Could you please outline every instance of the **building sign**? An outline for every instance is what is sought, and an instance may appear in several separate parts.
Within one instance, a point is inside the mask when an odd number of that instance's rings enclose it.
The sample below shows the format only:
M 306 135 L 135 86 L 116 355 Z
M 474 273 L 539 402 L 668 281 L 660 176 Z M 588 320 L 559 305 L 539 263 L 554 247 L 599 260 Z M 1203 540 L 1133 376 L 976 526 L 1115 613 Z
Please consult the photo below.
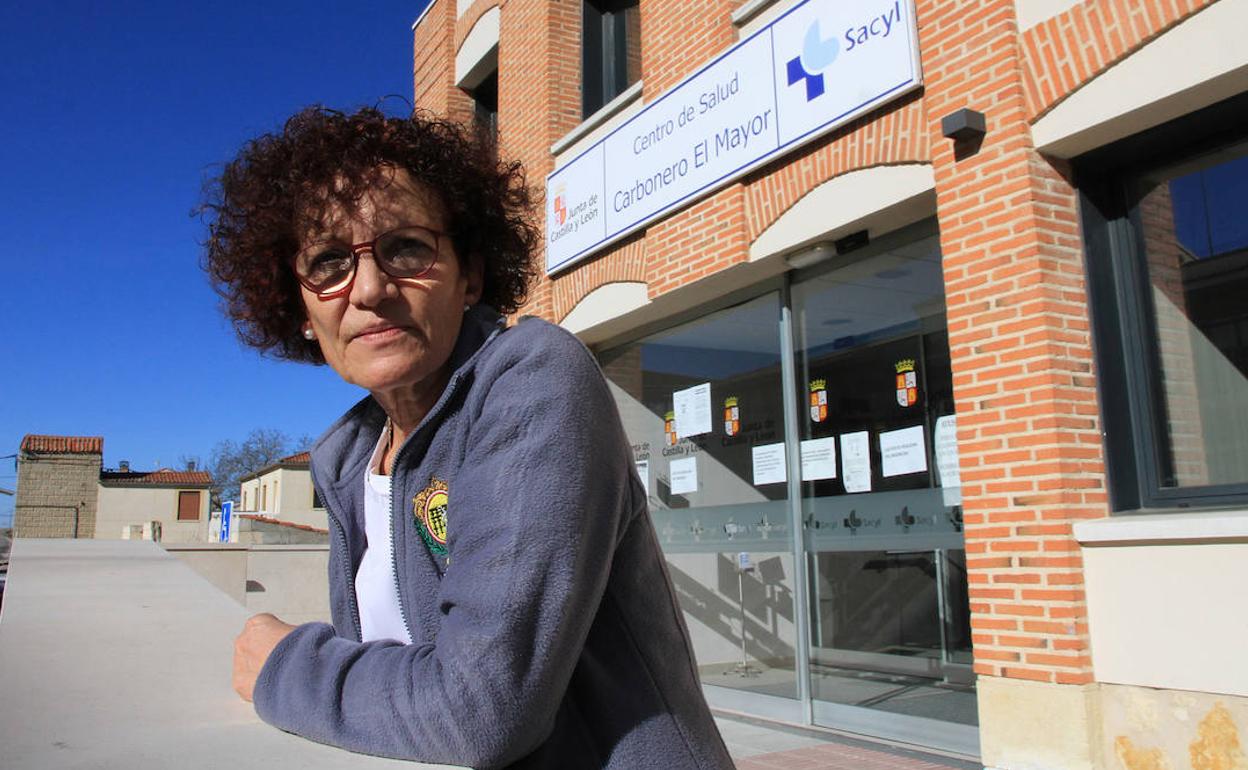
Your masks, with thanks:
M 715 190 L 778 155 L 810 141 L 921 85 L 913 0 L 865 0 L 849 3 L 827 0 L 806 0 L 718 57 L 547 178 L 546 233 L 546 273 L 564 269 L 606 245 Z

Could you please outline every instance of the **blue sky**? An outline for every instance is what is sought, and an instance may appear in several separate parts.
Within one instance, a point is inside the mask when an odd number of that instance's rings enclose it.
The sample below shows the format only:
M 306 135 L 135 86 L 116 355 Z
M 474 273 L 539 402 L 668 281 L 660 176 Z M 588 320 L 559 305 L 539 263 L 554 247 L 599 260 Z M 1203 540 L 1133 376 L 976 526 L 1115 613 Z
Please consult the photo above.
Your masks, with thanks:
M 207 459 L 218 440 L 243 438 L 253 427 L 277 428 L 293 436 L 316 434 L 362 394 L 326 369 L 263 359 L 237 342 L 199 265 L 203 225 L 190 215 L 206 180 L 248 137 L 276 129 L 296 109 L 315 102 L 342 109 L 376 104 L 389 94 L 411 101 L 412 24 L 427 1 L 214 3 L 5 1 L 0 7 L 5 44 L 0 50 L 0 245 L 4 285 L 0 290 L 0 456 L 15 454 L 23 434 L 104 435 L 104 465 L 126 459 L 136 468 L 175 467 L 181 455 Z M 12 458 L 0 460 L 0 488 L 16 488 L 15 465 Z M 8 526 L 15 498 L 0 494 L 0 526 Z M 405 113 L 407 103 L 395 98 L 382 106 L 391 113 Z

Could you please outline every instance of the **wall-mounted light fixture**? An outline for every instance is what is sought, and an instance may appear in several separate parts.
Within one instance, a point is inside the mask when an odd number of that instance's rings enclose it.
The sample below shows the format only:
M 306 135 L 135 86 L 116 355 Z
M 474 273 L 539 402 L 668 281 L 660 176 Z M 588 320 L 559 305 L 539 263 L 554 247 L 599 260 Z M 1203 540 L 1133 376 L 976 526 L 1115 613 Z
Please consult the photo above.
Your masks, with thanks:
M 866 246 L 870 242 L 869 231 L 864 229 L 850 233 L 832 242 L 821 242 L 814 245 L 806 251 L 797 252 L 787 257 L 785 262 L 793 269 L 802 269 L 824 261 L 836 256 L 844 254 Z
M 804 251 L 795 253 L 784 259 L 791 269 L 801 269 L 824 261 L 836 255 L 837 251 L 831 243 L 819 243 Z
M 986 133 L 986 118 L 983 113 L 967 108 L 962 108 L 944 117 L 941 123 L 942 135 L 959 142 L 967 142 L 981 139 Z

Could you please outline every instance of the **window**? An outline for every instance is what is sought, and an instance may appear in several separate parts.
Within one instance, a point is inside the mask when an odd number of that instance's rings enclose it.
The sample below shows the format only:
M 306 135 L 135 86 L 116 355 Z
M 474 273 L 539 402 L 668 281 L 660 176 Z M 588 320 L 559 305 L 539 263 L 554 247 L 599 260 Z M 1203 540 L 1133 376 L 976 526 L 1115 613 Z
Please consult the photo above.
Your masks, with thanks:
M 635 0 L 585 0 L 583 4 L 582 77 L 583 118 L 591 115 L 639 80 L 641 66 L 639 1 Z
M 325 507 L 324 503 L 317 489 L 313 486 L 312 493 L 312 508 L 316 509 L 320 509 Z
M 179 491 L 178 498 L 177 521 L 197 521 L 200 517 L 200 508 L 201 492 L 197 491 Z
M 470 91 L 474 107 L 473 125 L 476 131 L 492 145 L 496 147 L 498 132 L 498 74 L 496 69 L 476 87 Z
M 261 500 L 259 510 L 267 510 L 267 485 L 261 484 Z
M 1082 161 L 1079 175 L 1098 179 L 1084 188 L 1084 216 L 1110 474 L 1114 509 L 1123 510 L 1240 504 L 1248 501 L 1248 302 L 1248 143 L 1248 134 L 1228 134 L 1222 127 L 1240 125 L 1248 94 L 1142 134 Z

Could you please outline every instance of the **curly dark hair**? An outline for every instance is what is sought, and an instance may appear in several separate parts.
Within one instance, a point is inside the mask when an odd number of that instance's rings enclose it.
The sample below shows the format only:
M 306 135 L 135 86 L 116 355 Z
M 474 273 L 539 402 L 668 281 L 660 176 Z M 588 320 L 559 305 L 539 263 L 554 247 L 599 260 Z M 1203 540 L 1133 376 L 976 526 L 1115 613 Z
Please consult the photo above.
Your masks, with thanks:
M 519 162 L 499 162 L 490 141 L 456 123 L 416 112 L 409 118 L 387 117 L 377 109 L 366 108 L 350 114 L 313 106 L 289 118 L 281 132 L 252 139 L 209 185 L 199 211 L 209 221 L 204 264 L 242 341 L 279 358 L 324 364 L 318 344 L 304 339 L 300 329 L 306 317 L 298 284 L 288 264 L 298 249 L 298 234 L 334 204 L 352 211 L 367 190 L 385 184 L 393 169 L 403 169 L 437 196 L 445 211 L 447 229 L 462 267 L 475 257 L 484 267 L 483 302 L 506 314 L 522 306 L 535 273 L 532 256 L 540 237 L 531 219 L 532 195 Z

